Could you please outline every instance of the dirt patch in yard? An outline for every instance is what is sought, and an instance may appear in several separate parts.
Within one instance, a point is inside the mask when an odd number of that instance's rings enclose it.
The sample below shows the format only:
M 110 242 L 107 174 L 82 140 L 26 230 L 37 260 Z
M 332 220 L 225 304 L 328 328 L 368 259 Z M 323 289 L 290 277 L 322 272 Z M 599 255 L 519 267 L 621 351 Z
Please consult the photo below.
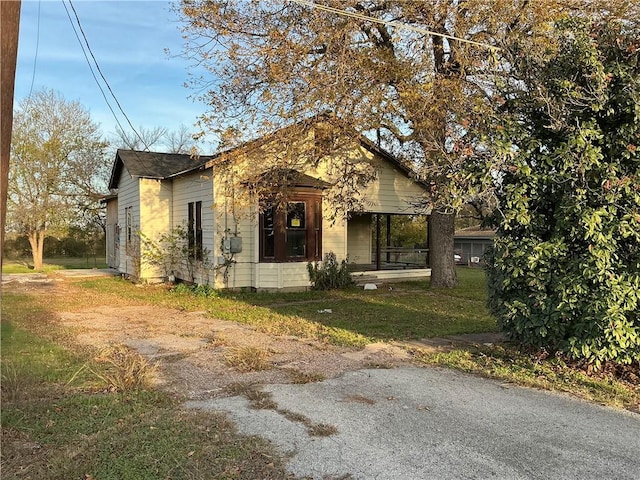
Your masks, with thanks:
M 230 384 L 249 384 L 299 383 L 338 376 L 347 371 L 373 366 L 392 367 L 409 360 L 408 354 L 402 349 L 384 344 L 376 344 L 357 350 L 332 346 L 313 340 L 287 336 L 274 336 L 259 332 L 247 325 L 208 317 L 204 312 L 186 312 L 175 309 L 150 306 L 114 306 L 100 305 L 78 311 L 59 313 L 60 323 L 75 335 L 77 342 L 99 348 L 122 343 L 160 365 L 158 381 L 162 387 L 191 399 L 202 399 L 228 395 Z M 267 369 L 243 372 L 229 365 L 230 353 L 247 351 L 249 355 L 258 349 L 268 360 Z

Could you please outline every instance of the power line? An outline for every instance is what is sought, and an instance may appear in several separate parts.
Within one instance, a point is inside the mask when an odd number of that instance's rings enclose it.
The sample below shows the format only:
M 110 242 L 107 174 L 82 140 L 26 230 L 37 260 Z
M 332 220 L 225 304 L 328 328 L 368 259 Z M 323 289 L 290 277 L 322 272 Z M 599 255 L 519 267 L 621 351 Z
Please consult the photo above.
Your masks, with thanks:
M 28 97 L 30 98 L 32 94 L 35 79 L 36 71 L 36 67 L 39 47 L 40 29 L 41 7 L 41 0 L 39 0 L 38 3 L 37 31 L 36 42 L 36 48 L 34 58 L 33 70 L 31 83 Z
M 83 54 L 88 65 L 91 73 L 98 87 L 101 92 L 104 99 L 116 122 L 121 129 L 123 129 L 123 127 L 109 102 L 105 92 L 96 75 L 90 62 L 84 46 L 76 29 L 67 6 L 63 0 L 62 3 L 64 7 L 71 24 L 72 28 L 81 47 Z
M 318 4 L 308 0 L 289 0 L 301 5 L 336 14 L 348 17 L 394 27 L 428 35 L 437 36 L 444 38 L 474 45 L 493 50 L 500 50 L 500 48 L 495 46 L 458 37 L 451 35 L 441 33 L 395 21 L 391 21 L 380 19 L 362 14 L 324 5 Z
M 123 133 L 125 131 L 107 97 L 105 92 L 96 75 L 87 54 L 84 46 L 76 29 L 68 9 L 64 1 L 62 0 L 62 2 L 76 37 L 78 41 L 90 71 L 104 99 L 107 106 L 111 112 L 117 124 Z M 135 150 L 132 150 L 141 163 L 146 168 L 148 168 L 144 161 Z M 134 128 L 134 131 L 142 141 L 148 152 L 149 148 Z M 125 113 L 125 118 L 127 118 Z
M 150 149 L 142 137 L 135 128 L 125 112 L 102 71 L 96 58 L 91 48 L 85 33 L 83 29 L 77 12 L 71 0 L 67 0 L 74 14 L 76 21 L 84 40 L 86 47 L 90 54 L 97 70 L 118 107 L 120 111 L 135 134 L 145 147 L 148 152 Z M 85 57 L 89 63 L 89 61 L 81 41 L 74 26 L 74 31 L 76 31 L 76 35 L 85 53 Z M 100 88 L 111 111 L 115 115 L 108 102 L 102 88 Z M 124 132 L 124 129 L 116 117 L 117 123 Z M 99 83 L 92 69 L 92 73 L 98 84 Z M 71 20 L 70 14 L 67 9 L 67 12 Z

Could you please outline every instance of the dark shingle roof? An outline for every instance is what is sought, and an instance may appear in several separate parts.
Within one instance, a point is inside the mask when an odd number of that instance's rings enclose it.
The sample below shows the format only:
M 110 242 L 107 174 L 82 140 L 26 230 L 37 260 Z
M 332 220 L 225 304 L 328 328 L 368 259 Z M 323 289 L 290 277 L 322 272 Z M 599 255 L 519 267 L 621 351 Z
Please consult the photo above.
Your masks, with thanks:
M 466 238 L 489 239 L 494 238 L 496 234 L 495 230 L 488 228 L 484 228 L 479 226 L 470 227 L 456 231 L 453 238 Z
M 166 179 L 198 169 L 202 167 L 214 157 L 206 156 L 193 157 L 189 154 L 181 154 L 149 152 L 119 149 L 117 153 L 109 184 L 109 188 L 116 188 L 123 166 L 132 177 L 158 179 Z

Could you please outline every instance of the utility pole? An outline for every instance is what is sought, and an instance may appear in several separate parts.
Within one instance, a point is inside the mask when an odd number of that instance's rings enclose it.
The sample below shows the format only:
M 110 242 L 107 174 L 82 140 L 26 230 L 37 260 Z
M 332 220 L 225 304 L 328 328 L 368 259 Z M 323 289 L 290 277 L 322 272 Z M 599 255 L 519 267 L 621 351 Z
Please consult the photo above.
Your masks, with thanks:
M 21 0 L 1 0 L 0 5 L 0 37 L 1 43 L 0 67 L 1 73 L 0 84 L 0 197 L 0 268 L 2 264 L 5 233 L 9 164 L 13 117 L 13 105 L 18 41 Z

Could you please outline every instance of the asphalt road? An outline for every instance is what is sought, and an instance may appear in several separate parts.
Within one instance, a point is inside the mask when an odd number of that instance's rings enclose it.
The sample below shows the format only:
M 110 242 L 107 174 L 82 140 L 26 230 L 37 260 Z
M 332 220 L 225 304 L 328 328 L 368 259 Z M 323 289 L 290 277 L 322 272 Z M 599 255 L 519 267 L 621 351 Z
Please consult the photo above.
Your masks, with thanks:
M 271 393 L 278 409 L 251 409 L 243 396 L 188 402 L 189 407 L 228 412 L 243 433 L 259 435 L 272 441 L 289 460 L 288 468 L 294 475 L 319 479 L 593 479 L 640 479 L 640 415 L 602 407 L 556 394 L 517 387 L 448 370 L 432 368 L 401 368 L 384 370 L 360 370 L 318 383 L 302 385 L 266 385 L 263 390 Z M 310 436 L 303 422 L 290 420 L 282 413 L 286 410 L 304 416 L 311 422 L 329 424 L 337 427 L 337 433 L 326 437 Z

